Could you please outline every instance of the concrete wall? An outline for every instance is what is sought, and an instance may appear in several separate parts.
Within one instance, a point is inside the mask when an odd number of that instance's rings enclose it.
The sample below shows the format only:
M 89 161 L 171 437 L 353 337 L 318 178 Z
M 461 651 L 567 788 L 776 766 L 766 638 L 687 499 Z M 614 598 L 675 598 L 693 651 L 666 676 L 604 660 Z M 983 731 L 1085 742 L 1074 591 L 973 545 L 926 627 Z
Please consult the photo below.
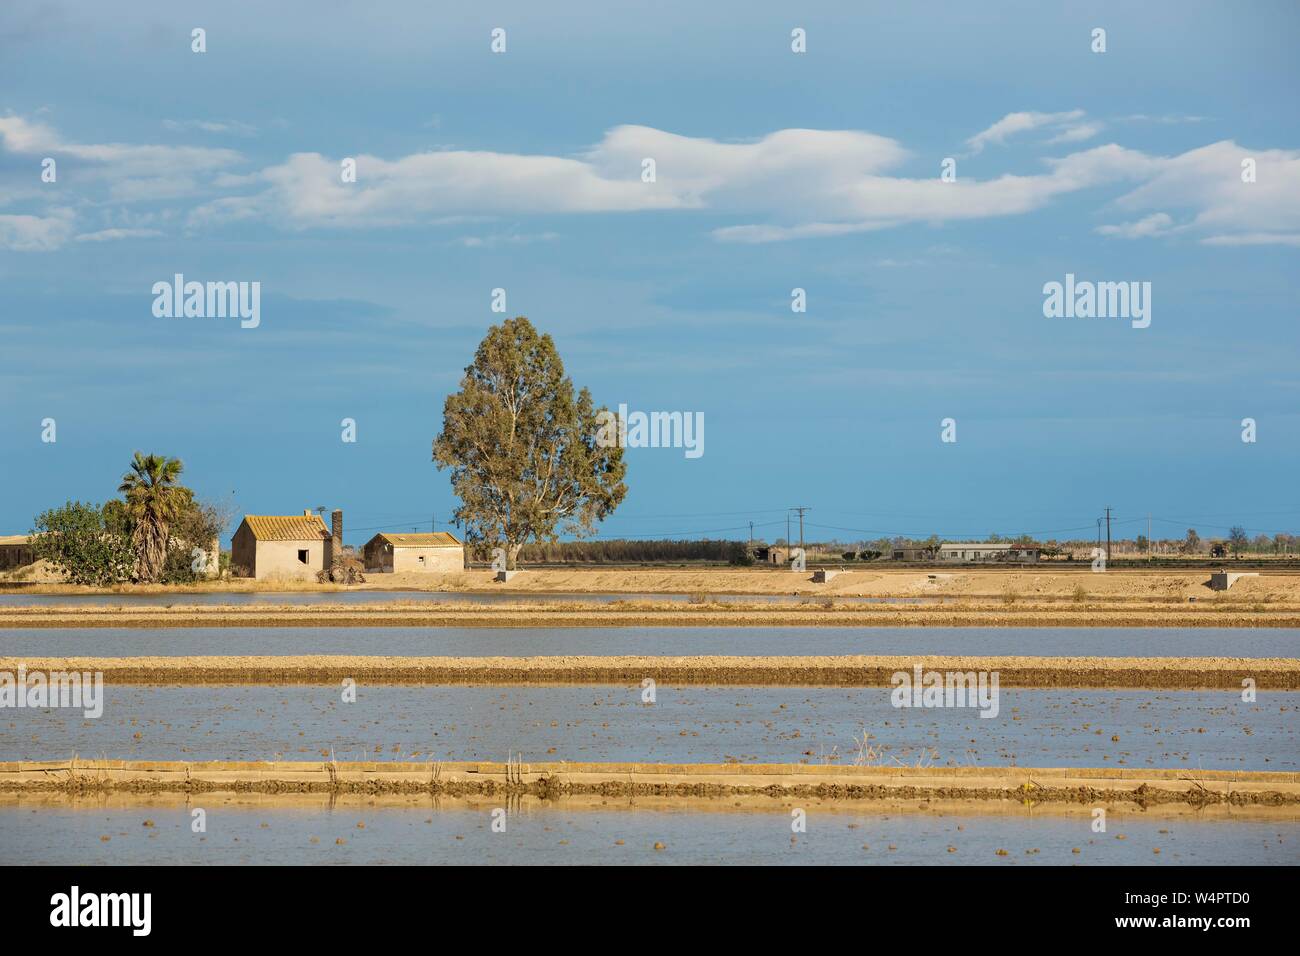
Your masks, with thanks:
M 256 561 L 253 575 L 258 581 L 274 577 L 289 579 L 315 581 L 317 572 L 328 568 L 326 555 L 328 539 L 317 538 L 308 540 L 270 541 L 258 541 L 256 547 Z M 306 564 L 298 559 L 299 551 L 306 551 Z
M 399 547 L 392 550 L 392 572 L 416 572 L 437 573 L 458 572 L 464 570 L 464 552 L 462 547 Z
M 256 571 L 256 539 L 246 523 L 242 523 L 232 538 L 231 557 L 232 574 L 241 574 L 254 578 Z

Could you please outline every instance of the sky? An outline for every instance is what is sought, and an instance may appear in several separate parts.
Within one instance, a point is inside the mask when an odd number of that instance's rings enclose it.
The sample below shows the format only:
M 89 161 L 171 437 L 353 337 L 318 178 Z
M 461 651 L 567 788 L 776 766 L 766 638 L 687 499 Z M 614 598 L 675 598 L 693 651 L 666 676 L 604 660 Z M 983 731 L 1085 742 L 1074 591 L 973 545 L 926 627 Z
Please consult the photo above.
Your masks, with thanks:
M 456 499 L 430 458 L 444 403 L 491 323 L 522 314 L 554 339 L 570 376 L 602 405 L 703 415 L 704 454 L 688 458 L 681 448 L 628 448 L 628 496 L 601 537 L 713 537 L 784 537 L 787 508 L 804 505 L 809 539 L 1008 534 L 1087 538 L 1108 505 L 1121 538 L 1154 528 L 1155 537 L 1300 530 L 1300 113 L 1300 3 L 986 3 L 657 3 L 141 2 L 4 2 L 0 22 L 0 533 L 25 533 L 45 507 L 111 497 L 135 449 L 182 458 L 188 485 L 239 514 L 342 507 L 350 542 L 379 530 L 444 529 Z M 1067 278 L 1149 287 L 1150 322 L 1044 315 L 1045 285 Z M 236 317 L 156 317 L 154 283 L 260 282 L 259 324 L 245 329 Z M 493 289 L 505 289 L 505 314 L 492 311 Z M 356 183 L 339 175 L 347 158 L 356 160 Z

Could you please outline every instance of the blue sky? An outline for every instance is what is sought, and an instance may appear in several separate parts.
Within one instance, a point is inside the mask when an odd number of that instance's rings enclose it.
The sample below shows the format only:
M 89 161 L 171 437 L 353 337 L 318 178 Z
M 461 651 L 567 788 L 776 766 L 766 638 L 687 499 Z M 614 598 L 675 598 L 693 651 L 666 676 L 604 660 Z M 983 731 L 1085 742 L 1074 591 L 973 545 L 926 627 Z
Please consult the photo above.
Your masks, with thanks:
M 742 536 L 751 517 L 769 539 L 784 533 L 786 507 L 807 504 L 809 537 L 1013 533 L 1082 537 L 1108 504 L 1131 535 L 1154 513 L 1157 535 L 1298 529 L 1300 237 L 1300 7 L 1293 3 L 821 4 L 812 12 L 766 3 L 508 4 L 351 3 L 8 3 L 0 7 L 0 456 L 0 532 L 26 532 L 36 512 L 69 498 L 105 499 L 136 448 L 179 456 L 196 491 L 253 513 L 287 513 L 321 504 L 345 509 L 351 540 L 370 528 L 422 528 L 454 507 L 447 476 L 428 460 L 444 402 L 491 322 L 491 289 L 555 338 L 571 377 L 607 406 L 703 412 L 707 451 L 695 460 L 674 449 L 628 449 L 630 495 L 603 535 Z M 261 282 L 261 326 L 242 330 L 235 320 L 154 318 L 152 284 L 180 272 L 189 279 Z M 1152 283 L 1152 322 L 1044 318 L 1042 286 L 1065 277 Z M 338 182 L 341 158 L 358 157 L 358 183 Z M 938 182 L 943 158 L 957 160 L 957 183 Z M 807 30 L 807 53 L 790 52 L 792 28 Z M 57 160 L 57 183 L 40 182 L 42 158 Z M 792 288 L 807 290 L 807 313 L 790 312 Z M 357 420 L 357 443 L 340 442 L 342 418 Z M 940 421 L 957 420 L 957 443 L 940 442 Z M 192 28 L 207 30 L 207 53 L 191 53 Z M 506 29 L 506 53 L 489 51 L 492 28 Z M 1241 183 L 1241 159 L 1256 159 L 1257 182 Z M 57 420 L 57 443 L 40 442 L 44 418 Z M 656 158 L 657 182 L 640 182 L 645 156 Z M 1245 417 L 1257 420 L 1258 441 L 1240 441 Z M 1093 28 L 1106 29 L 1106 53 L 1091 52 Z

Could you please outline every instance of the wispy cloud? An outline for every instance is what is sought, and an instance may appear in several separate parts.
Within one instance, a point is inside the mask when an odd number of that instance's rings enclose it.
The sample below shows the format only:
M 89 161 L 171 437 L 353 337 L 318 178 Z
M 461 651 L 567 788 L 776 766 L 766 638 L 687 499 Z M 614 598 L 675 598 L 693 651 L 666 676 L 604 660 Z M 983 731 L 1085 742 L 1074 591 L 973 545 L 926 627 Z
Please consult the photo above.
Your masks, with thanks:
M 210 133 L 248 137 L 255 136 L 258 132 L 257 127 L 237 120 L 223 120 L 219 121 L 205 120 L 179 120 L 165 119 L 162 123 L 164 128 L 170 131 L 180 132 L 193 130 Z
M 102 242 L 138 238 L 155 238 L 164 235 L 161 231 L 153 229 L 115 228 L 111 228 L 93 232 L 77 234 L 74 241 L 81 242 Z
M 1095 231 L 1102 235 L 1128 239 L 1146 238 L 1161 235 L 1169 232 L 1173 226 L 1173 219 L 1167 213 L 1156 213 L 1137 221 L 1113 225 L 1105 225 L 1098 227 Z
M 454 243 L 470 248 L 477 248 L 504 245 L 524 245 L 541 242 L 550 242 L 559 238 L 559 234 L 554 232 L 531 234 L 513 232 L 486 235 L 482 236 L 466 236 L 456 239 Z
M 58 210 L 47 216 L 24 215 L 0 215 L 0 248 L 23 252 L 51 252 L 63 245 L 74 232 L 73 215 L 70 210 Z
M 1031 131 L 1043 129 L 1056 131 L 1056 135 L 1046 142 L 1050 144 L 1081 141 L 1091 138 L 1101 131 L 1102 123 L 1084 120 L 1085 111 L 1078 109 L 1053 113 L 1033 112 L 1016 112 L 1007 114 L 989 127 L 967 139 L 966 146 L 975 154 L 982 152 L 987 145 L 1002 146 L 1011 137 Z

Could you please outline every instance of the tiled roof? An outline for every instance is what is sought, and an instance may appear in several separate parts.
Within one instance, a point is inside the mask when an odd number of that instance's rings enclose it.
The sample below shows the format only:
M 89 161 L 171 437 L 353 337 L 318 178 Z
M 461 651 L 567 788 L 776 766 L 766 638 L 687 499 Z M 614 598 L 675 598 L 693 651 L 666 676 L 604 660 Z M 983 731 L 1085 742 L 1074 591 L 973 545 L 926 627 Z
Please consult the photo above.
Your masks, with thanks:
M 257 540 L 270 541 L 297 540 L 310 540 L 330 537 L 330 533 L 319 515 L 270 516 L 262 515 L 245 515 L 244 520 Z
M 403 534 L 383 533 L 374 536 L 383 540 L 394 547 L 461 547 L 462 543 L 453 535 L 447 532 L 435 532 L 431 533 L 409 533 Z
M 25 545 L 30 543 L 30 536 L 26 535 L 10 535 L 8 536 L 0 536 L 0 545 Z

